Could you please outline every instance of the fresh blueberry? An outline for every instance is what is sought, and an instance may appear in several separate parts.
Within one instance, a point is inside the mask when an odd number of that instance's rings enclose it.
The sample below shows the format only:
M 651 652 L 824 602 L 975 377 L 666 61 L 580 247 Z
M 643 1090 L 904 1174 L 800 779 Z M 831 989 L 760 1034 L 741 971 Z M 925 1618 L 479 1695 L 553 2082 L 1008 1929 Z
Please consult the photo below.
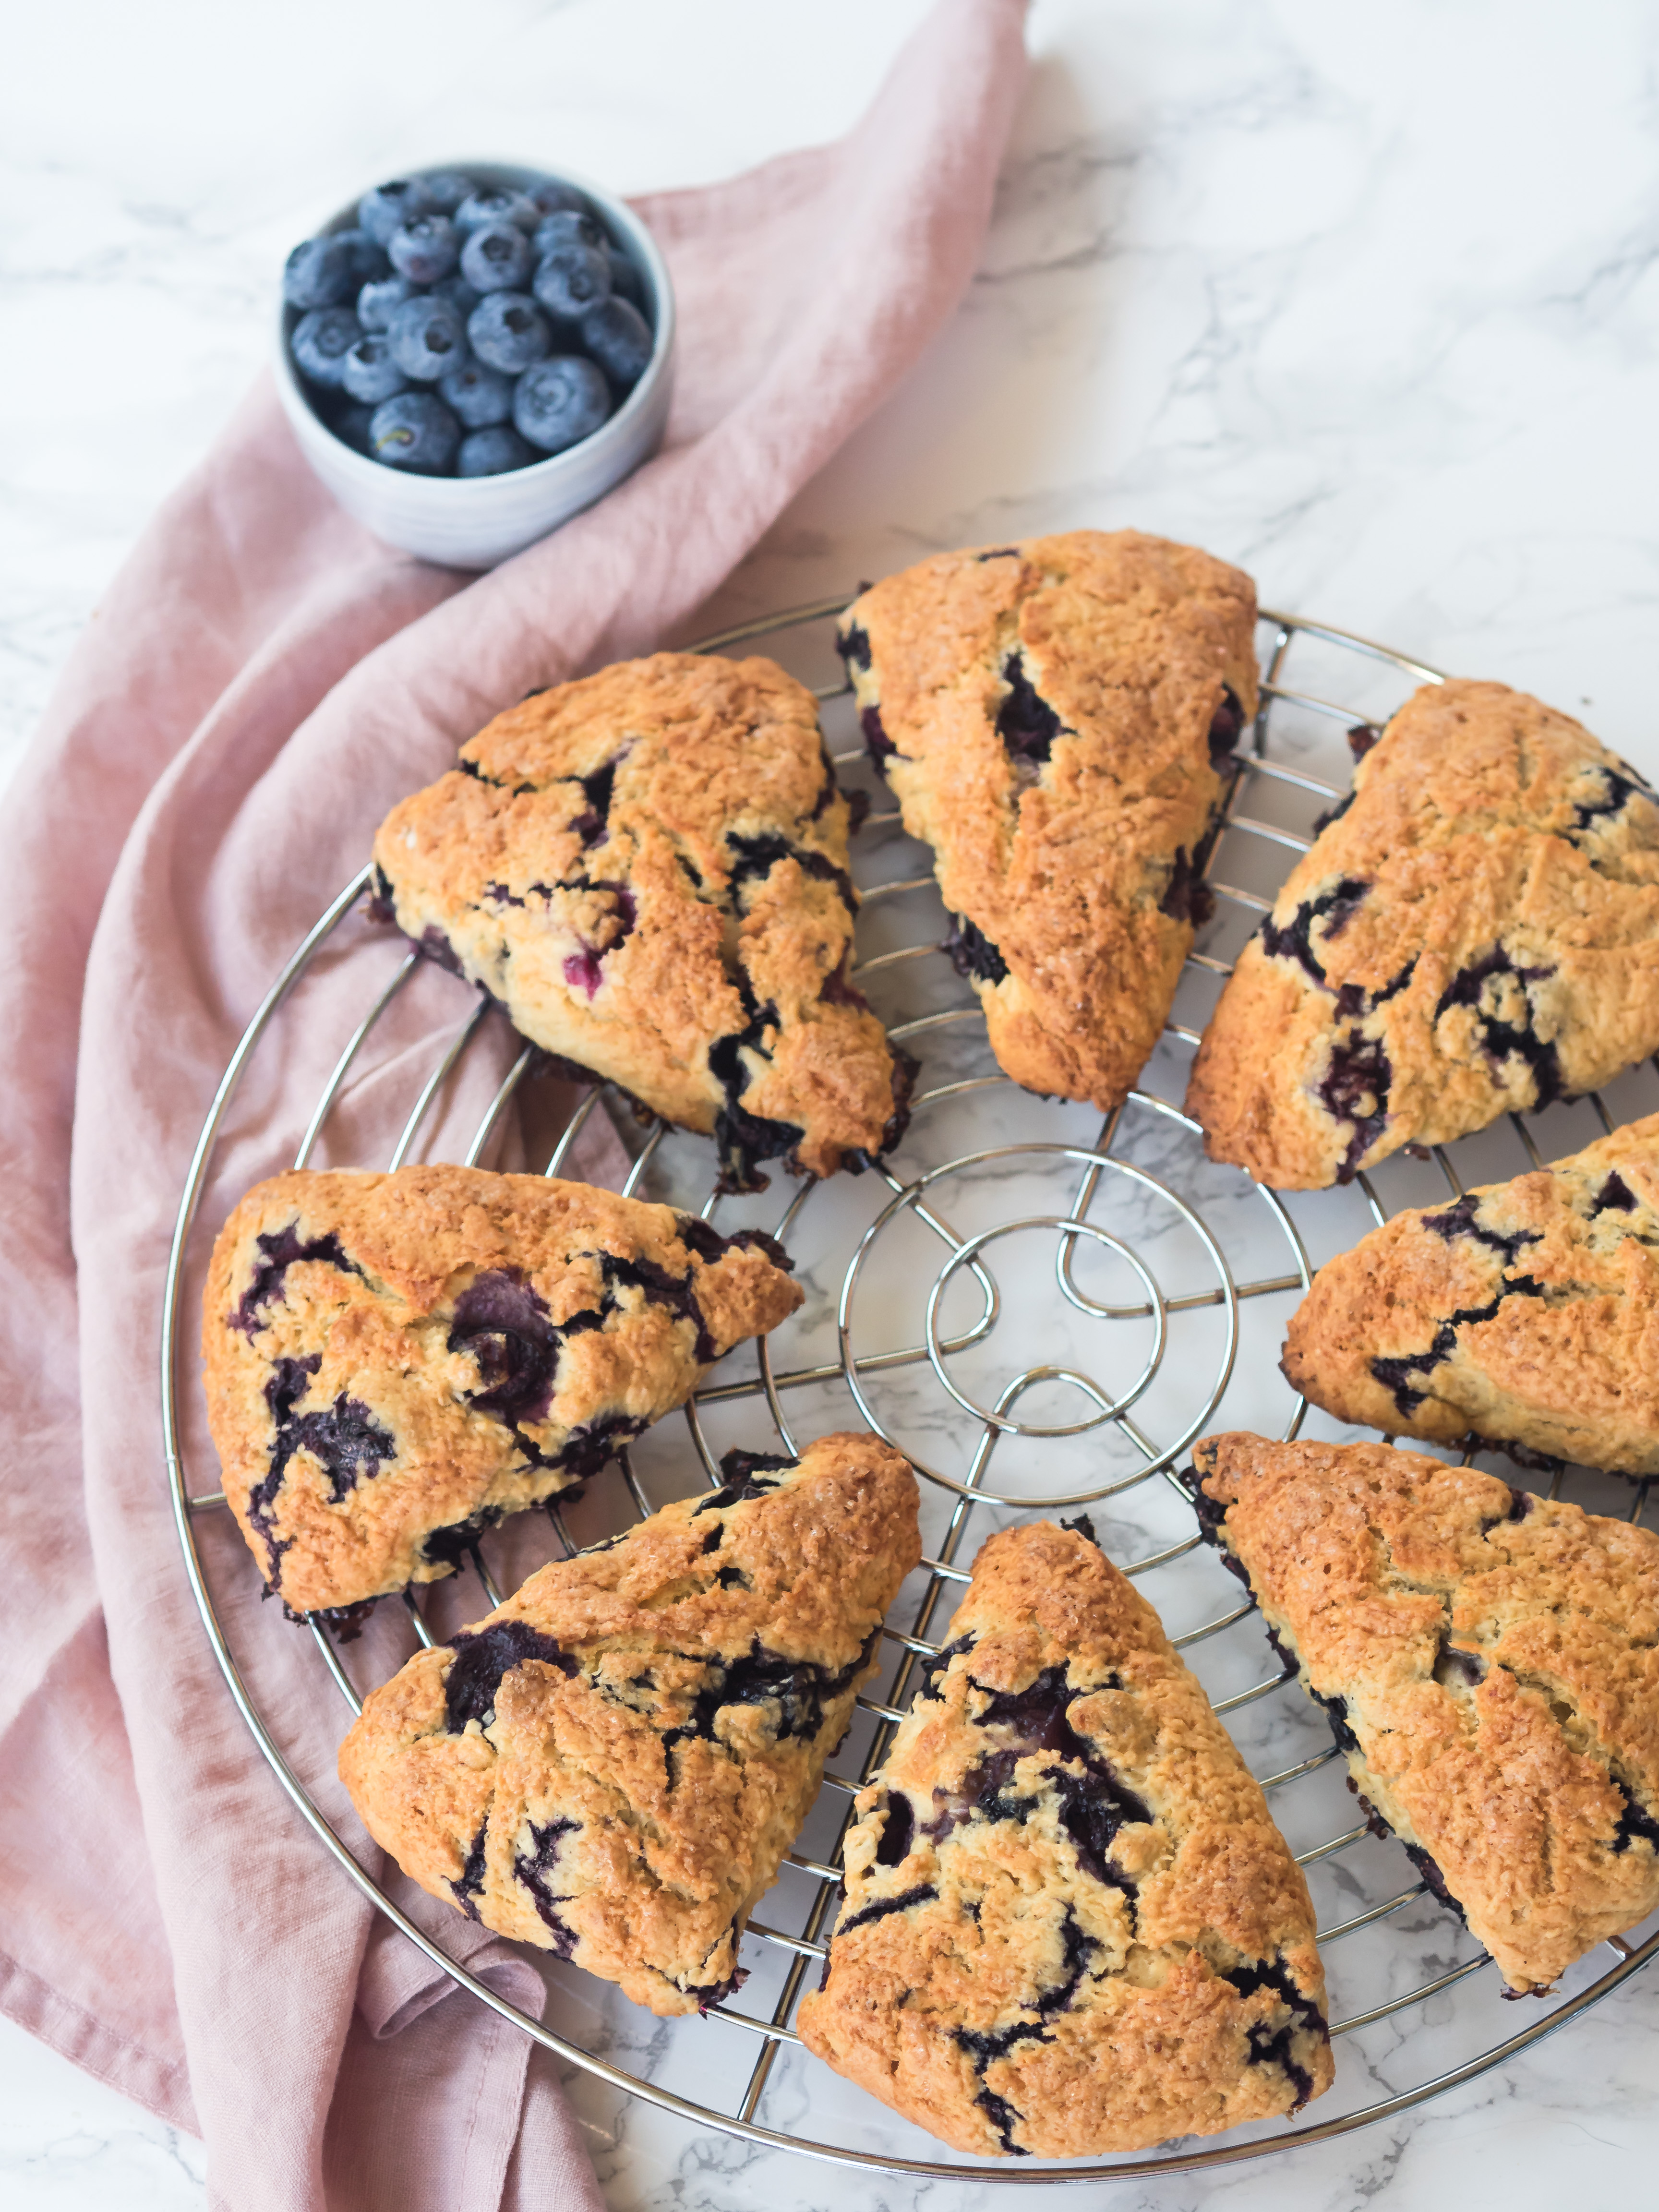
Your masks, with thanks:
M 433 381 L 465 362 L 466 355 L 466 326 L 459 309 L 448 301 L 417 295 L 396 309 L 387 330 L 392 358 L 405 375 L 417 381 Z
M 572 244 L 584 246 L 596 251 L 604 251 L 610 244 L 605 231 L 595 217 L 585 209 L 558 210 L 538 223 L 532 242 L 538 260 L 559 247 Z
M 639 267 L 625 252 L 613 245 L 608 250 L 611 275 L 611 290 L 643 312 L 646 307 L 647 295 L 644 277 Z
M 365 331 L 384 331 L 388 328 L 394 312 L 415 295 L 415 288 L 407 277 L 394 275 L 365 283 L 358 295 L 356 312 Z
M 349 253 L 352 273 L 356 284 L 384 278 L 391 273 L 389 259 L 384 249 L 360 227 L 334 234 L 335 242 L 346 247 Z
M 556 247 L 540 260 L 532 283 L 536 297 L 549 312 L 563 321 L 577 322 L 589 308 L 610 295 L 611 266 L 607 254 L 573 241 Z
M 424 188 L 421 181 L 398 179 L 382 184 L 365 194 L 358 204 L 358 223 L 374 241 L 386 247 L 395 232 L 408 220 L 425 211 L 428 205 Z
M 357 452 L 367 456 L 369 453 L 369 430 L 374 410 L 368 405 L 352 402 L 341 407 L 331 419 L 331 425 L 337 437 Z
M 304 241 L 290 252 L 283 270 L 283 287 L 285 301 L 303 311 L 330 307 L 348 301 L 355 289 L 350 247 L 339 237 L 320 237 Z
M 441 396 L 467 429 L 480 429 L 507 422 L 511 416 L 513 392 L 511 378 L 475 359 L 441 378 L 438 387 Z
M 457 228 L 465 233 L 489 223 L 506 221 L 528 231 L 534 228 L 540 217 L 539 211 L 526 196 L 514 190 L 483 186 L 475 189 L 456 210 L 454 219 Z
M 591 435 L 611 413 L 611 398 L 605 377 L 591 361 L 575 356 L 561 356 L 539 362 L 520 376 L 514 395 L 514 420 L 521 434 L 545 452 L 559 452 Z
M 461 274 L 480 294 L 505 289 L 522 290 L 531 269 L 532 257 L 529 237 L 515 224 L 503 222 L 480 225 L 467 234 L 461 255 Z
M 648 365 L 653 348 L 653 334 L 641 314 L 626 301 L 612 296 L 599 302 L 583 316 L 580 325 L 583 344 L 617 385 L 627 387 L 635 384 Z
M 459 258 L 459 245 L 455 227 L 446 215 L 422 215 L 414 217 L 394 233 L 386 247 L 394 268 L 417 284 L 434 284 L 454 271 Z
M 363 334 L 356 316 L 349 308 L 337 306 L 317 309 L 305 315 L 294 329 L 290 343 L 294 360 L 302 374 L 313 382 L 328 388 L 338 388 L 343 385 L 344 356 Z
M 362 336 L 344 356 L 343 380 L 344 391 L 354 399 L 374 407 L 406 388 L 407 379 L 392 357 L 388 339 L 381 333 Z
M 471 180 L 459 172 L 439 172 L 425 175 L 420 180 L 425 209 L 428 211 L 452 216 L 474 189 Z
M 554 179 L 544 179 L 526 189 L 526 195 L 543 217 L 562 210 L 586 214 L 589 205 L 586 196 L 574 186 Z
M 431 392 L 404 392 L 388 399 L 374 410 L 370 427 L 370 446 L 374 458 L 392 466 L 428 474 L 447 473 L 459 441 L 459 427 L 450 410 Z
M 488 366 L 511 376 L 542 360 L 550 350 L 551 336 L 544 319 L 527 295 L 495 291 L 487 295 L 467 320 L 466 332 L 475 355 Z
M 463 276 L 457 274 L 446 278 L 430 288 L 434 296 L 447 300 L 459 308 L 464 318 L 469 315 L 477 305 L 482 295 L 478 289 L 466 281 Z
M 462 477 L 476 477 L 514 471 L 542 458 L 510 425 L 500 424 L 475 430 L 462 441 L 457 456 L 457 474 Z

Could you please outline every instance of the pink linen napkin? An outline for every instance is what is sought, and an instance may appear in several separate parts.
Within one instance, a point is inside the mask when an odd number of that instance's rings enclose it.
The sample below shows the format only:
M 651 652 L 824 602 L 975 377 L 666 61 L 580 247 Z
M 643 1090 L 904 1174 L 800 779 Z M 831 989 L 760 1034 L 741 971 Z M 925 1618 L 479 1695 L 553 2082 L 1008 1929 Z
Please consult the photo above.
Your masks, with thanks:
M 240 2212 L 398 2206 L 400 2212 L 592 2207 L 599 2201 L 579 2135 L 529 2039 L 460 1994 L 364 1902 L 301 1822 L 234 1712 L 188 1592 L 166 1491 L 156 1392 L 161 1280 L 177 1196 L 208 1102 L 238 1035 L 293 944 L 362 863 L 383 811 L 447 765 L 459 742 L 523 692 L 672 635 L 920 353 L 970 277 L 1023 67 L 1023 0 L 940 0 L 852 135 L 717 186 L 640 203 L 670 262 L 683 317 L 680 374 L 665 451 L 592 511 L 481 580 L 392 553 L 342 514 L 308 473 L 264 381 L 137 546 L 72 660 L 0 827 L 7 966 L 0 977 L 0 1143 L 8 1233 L 0 1244 L 6 1449 L 0 1572 L 0 2006 L 69 2057 L 208 2143 L 212 2201 Z M 373 963 L 397 955 L 356 922 L 349 958 L 324 963 L 231 1115 L 203 1210 L 210 1228 L 248 1183 L 286 1164 Z M 257 1698 L 301 1752 L 301 1780 L 374 1866 L 332 1772 L 343 1713 L 308 1638 L 259 1602 L 257 1577 L 225 1516 L 207 1515 L 201 1538 Z M 398 1003 L 380 1059 L 347 1091 L 320 1160 L 383 1160 L 432 1041 L 454 1026 L 457 985 L 425 971 Z M 544 1996 L 534 1969 L 483 1931 L 461 1928 L 475 1971 L 532 2014 Z M 191 1391 L 186 1423 L 193 1488 L 218 1481 Z

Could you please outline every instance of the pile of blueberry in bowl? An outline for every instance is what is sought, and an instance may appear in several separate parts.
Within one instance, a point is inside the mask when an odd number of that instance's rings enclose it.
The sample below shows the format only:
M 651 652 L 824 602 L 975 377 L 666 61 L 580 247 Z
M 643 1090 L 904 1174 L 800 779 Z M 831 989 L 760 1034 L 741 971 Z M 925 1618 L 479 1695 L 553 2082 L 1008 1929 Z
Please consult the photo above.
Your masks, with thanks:
M 622 409 L 653 364 L 659 335 L 658 289 L 617 220 L 621 210 L 565 180 L 520 172 L 524 183 L 458 169 L 426 172 L 373 187 L 361 198 L 355 216 L 295 246 L 284 268 L 283 324 L 287 356 L 311 413 L 343 445 L 386 467 L 423 477 L 482 477 L 524 469 L 586 441 Z

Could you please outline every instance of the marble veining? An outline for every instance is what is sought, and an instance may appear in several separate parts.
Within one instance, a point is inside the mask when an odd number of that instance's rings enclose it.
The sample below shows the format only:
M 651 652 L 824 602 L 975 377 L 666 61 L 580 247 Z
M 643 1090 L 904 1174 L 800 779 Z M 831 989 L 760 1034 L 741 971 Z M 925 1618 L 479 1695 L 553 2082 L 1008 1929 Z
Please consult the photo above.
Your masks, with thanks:
M 979 279 L 913 377 L 744 562 L 696 628 L 821 594 L 940 546 L 1083 524 L 1134 525 L 1193 539 L 1252 568 L 1269 603 L 1321 613 L 1456 672 L 1518 682 L 1583 718 L 1650 775 L 1659 770 L 1648 643 L 1659 580 L 1651 395 L 1659 331 L 1659 19 L 1632 0 L 1578 14 L 1471 0 L 1406 0 L 1385 17 L 1279 0 L 1036 0 L 1032 69 Z M 777 9 L 759 0 L 480 0 L 459 64 L 432 0 L 343 12 L 295 0 L 274 40 L 257 14 L 225 21 L 206 60 L 194 13 L 169 0 L 115 25 L 94 0 L 66 0 L 14 26 L 0 105 L 0 292 L 9 332 L 0 419 L 0 775 L 19 758 L 61 660 L 145 516 L 193 459 L 264 356 L 272 272 L 311 220 L 374 174 L 470 147 L 571 163 L 629 191 L 714 176 L 847 127 L 923 0 Z M 1437 2102 L 1285 2160 L 1119 2185 L 1099 2196 L 1127 2212 L 1302 2212 L 1621 2204 L 1658 2150 L 1659 1983 L 1646 1976 L 1546 2045 Z M 868 2177 L 696 2129 L 576 2075 L 567 2084 L 613 2212 L 838 2212 L 845 2207 L 986 2212 L 1056 2201 L 1039 2187 Z M 202 2150 L 0 2021 L 0 2192 L 20 2207 L 203 2203 Z M 1517 2009 L 1464 1986 L 1348 2039 L 1342 2064 L 1384 2097 L 1454 2058 L 1460 2006 L 1512 2033 Z M 613 2054 L 692 2095 L 723 2096 L 755 2047 L 740 2031 L 708 2023 L 706 2048 L 621 2005 L 595 2010 Z M 781 2055 L 763 2118 L 853 2146 L 927 2150 L 800 2053 Z M 1469 1955 L 1462 1930 L 1429 1903 L 1398 1915 L 1395 1949 L 1364 1931 L 1330 1953 L 1335 1990 L 1397 1986 Z M 1305 1757 L 1323 1731 L 1293 1691 L 1241 1711 L 1233 1723 L 1257 1767 Z M 1385 1895 L 1401 1855 L 1370 1843 L 1311 1872 L 1327 1923 Z M 1229 1248 L 1262 1225 L 1158 1131 L 1135 1157 L 1203 1197 Z M 1176 1632 L 1222 1610 L 1231 1583 L 1201 1556 L 1163 1577 L 1157 1595 Z M 1328 1768 L 1275 1803 L 1297 1848 L 1343 1824 L 1340 1775 Z M 1217 1697 L 1259 1679 L 1266 1654 L 1249 1622 L 1194 1651 Z M 1098 1519 L 1120 1558 L 1185 1533 L 1131 1497 Z M 913 1390 L 903 1409 L 918 1452 L 961 1454 L 961 1418 Z M 223 87 L 256 50 L 270 131 L 253 131 Z M 1171 1267 L 1192 1262 L 1139 1196 L 1120 1218 Z M 1088 1143 L 1093 1118 L 1042 1109 L 1042 1133 Z M 907 941 L 915 914 L 884 920 L 861 946 Z M 791 1356 L 821 1356 L 823 1325 L 798 1332 Z M 988 1115 L 975 1145 L 1030 1130 Z M 505 84 L 491 57 L 508 40 L 517 61 Z M 1415 1166 L 1389 1162 L 1402 1203 Z

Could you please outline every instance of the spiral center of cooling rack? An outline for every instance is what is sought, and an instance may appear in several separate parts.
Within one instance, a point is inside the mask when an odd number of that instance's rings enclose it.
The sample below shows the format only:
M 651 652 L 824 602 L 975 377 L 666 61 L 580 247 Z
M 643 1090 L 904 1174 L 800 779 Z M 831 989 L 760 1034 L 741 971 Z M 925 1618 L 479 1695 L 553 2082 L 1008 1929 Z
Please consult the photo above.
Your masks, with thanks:
M 1219 1244 L 1193 1205 L 1158 1173 L 1122 1153 L 1060 1143 L 1026 1142 L 969 1153 L 929 1170 L 896 1194 L 867 1230 L 844 1280 L 839 1318 L 843 1374 L 866 1421 L 932 1480 L 962 1495 L 1015 1505 L 1084 1504 L 1112 1495 L 1173 1464 L 1218 1403 L 1233 1367 L 1238 1330 L 1237 1292 Z M 1170 1165 L 1200 1133 L 1162 1102 L 1137 1098 L 1119 1133 L 1125 1146 L 1153 1140 Z
M 926 1321 L 927 1356 L 939 1381 L 960 1407 L 999 1431 L 1036 1438 L 1077 1435 L 1121 1414 L 1142 1395 L 1161 1362 L 1168 1334 L 1165 1304 L 1150 1269 L 1126 1242 L 1094 1222 L 1054 1214 L 1035 1214 L 994 1225 L 968 1237 L 950 1254 L 936 1279 L 927 1301 Z M 1109 1396 L 1091 1376 L 1072 1367 L 1039 1364 L 1028 1366 L 1005 1386 L 994 1409 L 980 1403 L 957 1384 L 945 1362 L 949 1346 L 940 1336 L 939 1307 L 954 1278 L 996 1241 L 1027 1231 L 1056 1231 L 1054 1261 L 1056 1278 L 1069 1301 L 1092 1317 L 1114 1321 L 1152 1318 L 1154 1340 L 1137 1376 L 1121 1395 Z M 1145 1301 L 1124 1306 L 1109 1305 L 1091 1298 L 1076 1286 L 1072 1273 L 1079 1238 L 1117 1257 L 1133 1271 L 1145 1293 Z M 1028 1391 L 1044 1382 L 1067 1385 L 1087 1399 L 1095 1409 L 1080 1419 L 1064 1423 L 1041 1423 L 1012 1418 L 1009 1409 Z

